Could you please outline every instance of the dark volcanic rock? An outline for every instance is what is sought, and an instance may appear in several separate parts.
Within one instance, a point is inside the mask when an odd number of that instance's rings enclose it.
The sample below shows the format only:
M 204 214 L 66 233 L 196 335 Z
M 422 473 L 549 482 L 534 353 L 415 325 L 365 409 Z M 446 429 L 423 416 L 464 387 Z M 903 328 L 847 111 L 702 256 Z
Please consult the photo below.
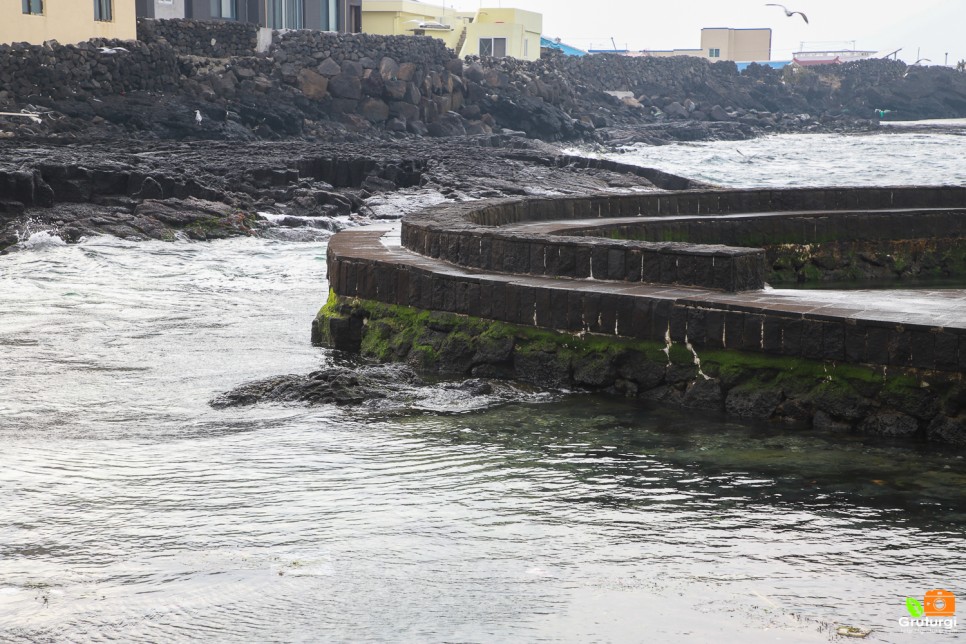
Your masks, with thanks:
M 683 403 L 685 407 L 697 409 L 718 411 L 722 409 L 724 404 L 724 396 L 719 380 L 713 379 L 697 378 L 687 389 L 684 396 Z
M 757 418 L 766 419 L 771 417 L 782 400 L 782 393 L 778 390 L 749 386 L 740 386 L 734 388 L 729 392 L 725 401 L 725 407 L 727 412 L 732 415 L 745 418 Z
M 393 364 L 389 365 L 377 365 L 354 368 L 342 366 L 329 367 L 306 375 L 284 375 L 250 383 L 218 396 L 210 404 L 216 408 L 250 405 L 265 402 L 294 402 L 318 404 L 356 405 L 368 400 L 384 398 L 407 387 L 422 384 L 422 380 L 408 366 Z

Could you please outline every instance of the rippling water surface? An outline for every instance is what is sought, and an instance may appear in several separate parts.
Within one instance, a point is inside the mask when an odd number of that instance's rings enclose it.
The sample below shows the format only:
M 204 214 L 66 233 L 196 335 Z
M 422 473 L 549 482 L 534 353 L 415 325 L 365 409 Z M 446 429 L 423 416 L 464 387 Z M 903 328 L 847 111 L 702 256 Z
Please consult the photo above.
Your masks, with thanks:
M 746 141 L 716 141 L 659 146 L 631 146 L 608 157 L 621 162 L 656 167 L 675 174 L 730 187 L 872 186 L 881 185 L 964 185 L 966 179 L 966 121 L 956 121 L 945 130 L 934 132 L 909 132 L 907 127 L 888 125 L 884 133 L 842 136 L 833 134 L 777 135 Z
M 66 247 L 38 236 L 29 249 L 0 260 L 0 640 L 25 641 L 379 641 L 831 641 L 840 623 L 876 629 L 869 641 L 951 641 L 964 631 L 913 634 L 899 625 L 906 597 L 943 587 L 965 596 L 966 463 L 962 451 L 867 443 L 859 438 L 642 407 L 612 399 L 522 391 L 517 401 L 476 411 L 438 387 L 425 387 L 425 402 L 395 409 L 276 406 L 213 410 L 206 401 L 241 382 L 287 372 L 306 372 L 335 358 L 308 343 L 309 322 L 326 295 L 323 243 L 247 240 L 135 244 L 101 237 Z M 754 182 L 739 159 L 702 178 Z M 782 146 L 811 150 L 811 141 L 791 139 Z M 853 154 L 867 158 L 878 154 L 857 144 Z M 678 154 L 662 147 L 648 154 Z M 775 164 L 773 175 L 792 170 Z

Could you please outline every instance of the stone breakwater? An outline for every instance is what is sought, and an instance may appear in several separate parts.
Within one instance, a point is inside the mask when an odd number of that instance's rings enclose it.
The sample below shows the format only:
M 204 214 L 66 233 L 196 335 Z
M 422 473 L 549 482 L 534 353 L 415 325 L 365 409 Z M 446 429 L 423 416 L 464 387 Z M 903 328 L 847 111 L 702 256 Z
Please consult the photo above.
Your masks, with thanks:
M 595 196 L 578 199 L 533 199 L 437 207 L 404 221 L 400 245 L 382 240 L 383 232 L 362 230 L 337 234 L 329 245 L 329 278 L 332 296 L 313 327 L 315 339 L 384 360 L 407 361 L 423 369 L 482 377 L 498 375 L 558 386 L 579 386 L 696 408 L 725 410 L 735 415 L 788 420 L 882 435 L 966 443 L 966 332 L 961 301 L 942 292 L 905 294 L 768 291 L 748 280 L 735 289 L 721 283 L 717 273 L 734 274 L 732 263 L 707 266 L 707 249 L 685 242 L 620 243 L 587 235 L 621 226 L 687 226 L 706 243 L 718 233 L 727 239 L 752 238 L 779 242 L 788 234 L 805 243 L 869 238 L 902 240 L 917 234 L 942 235 L 962 249 L 966 191 L 963 187 L 685 192 Z M 762 270 L 765 252 L 721 246 L 718 257 L 741 252 Z M 919 228 L 904 228 L 912 215 L 923 221 Z M 570 225 L 580 236 L 558 234 Z
M 137 135 L 156 138 L 249 140 L 255 138 L 332 137 L 362 133 L 391 138 L 485 134 L 511 129 L 542 140 L 663 141 L 717 138 L 741 139 L 767 132 L 874 129 L 873 109 L 883 107 L 904 118 L 965 116 L 966 75 L 943 68 L 909 68 L 897 61 L 875 61 L 782 73 L 755 65 L 741 74 L 732 63 L 713 63 L 695 58 L 653 59 L 596 56 L 574 59 L 555 56 L 532 62 L 509 59 L 460 59 L 440 41 L 429 37 L 383 36 L 305 31 L 275 32 L 272 45 L 265 53 L 255 53 L 256 31 L 253 26 L 222 22 L 148 20 L 139 25 L 139 42 L 94 41 L 76 46 L 15 44 L 0 46 L 1 111 L 31 110 L 49 113 L 40 124 L 20 120 L 2 124 L 7 135 L 64 137 Z M 130 51 L 104 55 L 94 47 L 121 45 Z M 628 92 L 628 98 L 617 99 L 608 91 Z M 193 117 L 196 109 L 205 117 L 199 125 Z

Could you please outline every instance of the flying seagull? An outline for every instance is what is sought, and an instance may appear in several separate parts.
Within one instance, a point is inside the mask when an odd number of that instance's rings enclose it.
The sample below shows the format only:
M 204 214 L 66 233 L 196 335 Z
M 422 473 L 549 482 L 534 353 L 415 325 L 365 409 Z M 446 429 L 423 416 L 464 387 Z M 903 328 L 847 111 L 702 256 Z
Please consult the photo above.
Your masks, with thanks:
M 102 54 L 111 55 L 116 54 L 120 52 L 124 52 L 126 53 L 130 51 L 123 47 L 100 47 L 99 50 Z
M 195 122 L 200 125 L 202 123 L 203 119 L 202 115 L 199 110 L 195 110 Z
M 785 13 L 787 17 L 791 17 L 797 14 L 801 16 L 807 25 L 809 22 L 807 16 L 803 12 L 797 11 L 791 11 L 784 6 L 784 5 L 772 3 L 768 3 L 764 6 L 769 6 L 780 7 Z

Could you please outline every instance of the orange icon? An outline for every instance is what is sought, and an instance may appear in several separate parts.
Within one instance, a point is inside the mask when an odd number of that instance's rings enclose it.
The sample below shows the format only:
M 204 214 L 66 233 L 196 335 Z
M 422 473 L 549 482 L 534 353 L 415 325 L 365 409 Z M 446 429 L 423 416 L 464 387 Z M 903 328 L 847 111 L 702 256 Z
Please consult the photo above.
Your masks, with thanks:
M 955 598 L 954 594 L 946 590 L 937 590 L 929 590 L 925 595 L 924 602 L 924 612 L 926 617 L 952 617 L 955 613 Z

